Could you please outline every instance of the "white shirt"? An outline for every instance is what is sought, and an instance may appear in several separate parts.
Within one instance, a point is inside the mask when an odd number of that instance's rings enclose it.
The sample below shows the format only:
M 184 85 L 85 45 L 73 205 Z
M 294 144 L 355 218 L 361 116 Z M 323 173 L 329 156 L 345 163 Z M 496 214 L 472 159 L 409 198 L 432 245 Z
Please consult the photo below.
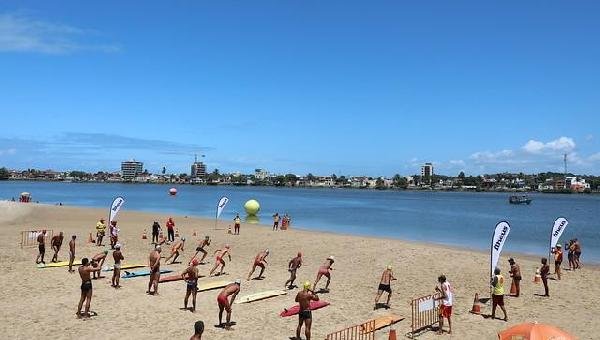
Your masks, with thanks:
M 444 306 L 452 306 L 453 300 L 453 294 L 452 289 L 448 281 L 447 281 L 442 284 L 442 288 L 444 291 L 446 295 L 446 298 L 442 299 L 442 302 Z

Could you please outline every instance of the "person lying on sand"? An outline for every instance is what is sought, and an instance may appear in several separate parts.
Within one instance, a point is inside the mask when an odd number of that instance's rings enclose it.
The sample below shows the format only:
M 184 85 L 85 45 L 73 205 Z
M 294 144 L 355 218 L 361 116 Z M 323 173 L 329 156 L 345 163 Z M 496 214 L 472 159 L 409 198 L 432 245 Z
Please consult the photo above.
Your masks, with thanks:
M 108 251 L 106 250 L 93 256 L 91 260 L 91 265 L 94 267 L 98 267 L 101 269 L 105 261 Z M 98 271 L 93 273 L 93 279 L 103 278 L 103 276 L 100 276 L 100 271 Z
M 149 257 L 149 272 L 150 270 L 148 289 L 145 293 L 152 295 L 158 295 L 158 285 L 160 277 L 160 254 L 162 250 L 160 245 L 156 245 L 154 250 L 150 252 Z M 153 293 L 151 290 L 152 286 L 154 289 Z
M 397 279 L 393 276 L 392 265 L 388 265 L 386 269 L 383 271 L 375 300 L 375 308 L 376 308 L 380 298 L 384 291 L 388 293 L 386 305 L 388 309 L 390 306 L 390 299 L 392 294 L 391 285 L 391 281 Z
M 174 264 L 178 257 L 179 257 L 180 253 L 184 251 L 185 237 L 181 237 L 181 239 L 173 244 L 171 248 L 171 254 L 165 261 L 166 264 L 172 257 L 173 259 L 172 263 L 170 264 Z
M 334 258 L 333 256 L 329 256 L 326 260 L 326 262 L 320 267 L 318 272 L 317 275 L 316 280 L 313 286 L 315 290 L 319 281 L 322 277 L 323 276 L 327 277 L 327 283 L 326 281 L 325 291 L 328 291 L 328 289 L 330 282 L 331 277 L 330 270 L 333 270 L 332 266 L 334 262 Z
M 227 330 L 231 330 L 231 325 L 230 323 L 232 311 L 231 307 L 236 297 L 240 290 L 241 280 L 237 279 L 234 283 L 228 285 L 221 291 L 217 297 L 217 301 L 219 309 L 219 327 L 223 327 Z M 226 322 L 223 326 L 222 319 L 222 315 L 224 310 L 227 310 Z M 230 300 L 227 299 L 231 296 Z
M 58 260 L 58 254 L 62 245 L 63 239 L 64 239 L 63 232 L 60 232 L 59 235 L 56 235 L 52 237 L 51 242 L 51 248 L 53 249 L 54 253 L 53 257 L 50 262 L 57 262 Z
M 223 248 L 224 249 L 218 249 L 213 253 L 216 255 L 215 259 L 215 263 L 214 267 L 210 270 L 209 276 L 212 275 L 215 270 L 221 265 L 220 274 L 218 275 L 222 275 L 224 270 L 225 264 L 224 258 L 226 254 L 228 257 L 231 263 L 230 247 L 227 243 Z
M 196 259 L 197 256 L 200 252 L 204 254 L 203 255 L 201 259 L 199 261 L 200 264 L 203 264 L 203 260 L 204 260 L 208 253 L 204 248 L 209 246 L 210 244 L 210 237 L 207 235 L 199 244 L 197 248 L 196 249 L 196 253 L 188 263 L 189 264 L 191 264 L 194 259 Z
M 305 327 L 305 335 L 307 340 L 310 340 L 311 336 L 312 314 L 310 307 L 310 301 L 319 301 L 319 297 L 311 290 L 311 286 L 309 281 L 306 281 L 303 285 L 303 290 L 298 293 L 295 299 L 295 301 L 299 303 L 300 309 L 298 316 L 299 316 L 299 320 L 298 325 L 296 331 L 296 339 L 299 340 L 301 339 L 300 334 L 303 323 Z
M 293 288 L 295 279 L 296 279 L 296 275 L 297 269 L 301 267 L 302 263 L 302 253 L 298 252 L 297 256 L 290 260 L 288 264 L 288 270 L 290 273 L 290 278 L 285 282 L 284 286 L 289 288 L 289 289 Z M 289 282 L 289 287 L 288 285 Z
M 254 272 L 257 266 L 261 268 L 261 270 L 259 274 L 258 279 L 262 279 L 265 268 L 268 263 L 267 264 L 266 258 L 269 254 L 269 249 L 265 249 L 265 250 L 258 253 L 255 258 L 254 261 L 252 268 L 247 278 L 247 281 L 249 281 L 251 276 Z
M 190 265 L 186 269 L 182 274 L 182 279 L 184 279 L 186 284 L 186 294 L 184 300 L 184 309 L 187 310 L 189 296 L 192 295 L 192 307 L 191 311 L 195 313 L 196 307 L 196 299 L 198 288 L 197 284 L 198 280 L 198 269 L 197 267 L 199 263 L 198 259 L 194 259 Z
M 95 267 L 90 266 L 90 262 L 87 258 L 83 258 L 81 262 L 82 264 L 78 269 L 82 283 L 81 286 L 81 295 L 76 314 L 78 318 L 82 317 L 86 318 L 90 317 L 90 308 L 92 296 L 92 282 L 90 278 L 90 273 L 95 273 L 101 270 L 101 266 Z M 85 311 L 82 315 L 81 311 L 84 301 L 86 303 L 85 307 Z

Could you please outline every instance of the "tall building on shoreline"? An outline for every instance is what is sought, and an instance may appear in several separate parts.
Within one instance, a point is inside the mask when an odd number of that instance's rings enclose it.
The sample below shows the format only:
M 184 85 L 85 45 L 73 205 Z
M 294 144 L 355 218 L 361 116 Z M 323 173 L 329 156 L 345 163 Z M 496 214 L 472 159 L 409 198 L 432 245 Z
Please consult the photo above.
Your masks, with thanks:
M 421 176 L 427 178 L 431 178 L 434 174 L 434 169 L 432 163 L 426 163 L 422 166 L 421 167 Z
M 133 160 L 127 161 L 123 161 L 121 164 L 121 173 L 123 180 L 128 181 L 130 181 L 143 172 L 143 162 L 136 161 L 132 159 Z
M 197 179 L 204 178 L 206 175 L 206 165 L 202 162 L 195 161 L 191 166 L 191 178 L 193 179 Z

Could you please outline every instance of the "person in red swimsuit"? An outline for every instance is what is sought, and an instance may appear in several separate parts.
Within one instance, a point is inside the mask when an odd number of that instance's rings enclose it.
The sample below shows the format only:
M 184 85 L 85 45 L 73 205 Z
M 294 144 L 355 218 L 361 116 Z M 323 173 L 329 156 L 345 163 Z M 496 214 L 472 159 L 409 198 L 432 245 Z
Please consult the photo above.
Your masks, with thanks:
M 256 256 L 251 270 L 247 278 L 247 281 L 249 281 L 251 276 L 254 272 L 257 266 L 261 268 L 261 270 L 257 279 L 262 279 L 265 268 L 267 264 L 266 258 L 269 254 L 269 249 L 266 249 L 266 250 L 259 252 Z
M 234 283 L 228 285 L 221 291 L 217 297 L 217 301 L 219 309 L 219 327 L 223 327 L 227 330 L 231 330 L 231 325 L 230 323 L 232 311 L 231 307 L 236 297 L 240 290 L 241 280 L 237 279 Z M 224 310 L 227 310 L 226 322 L 223 326 L 222 319 L 222 315 Z M 230 295 L 231 299 L 229 300 Z
M 231 263 L 230 247 L 227 243 L 222 249 L 218 249 L 213 253 L 216 254 L 214 267 L 210 270 L 209 276 L 211 276 L 216 269 L 221 265 L 221 269 L 219 275 L 222 275 L 224 270 L 225 264 L 224 258 L 226 254 L 228 257 Z
M 332 266 L 334 262 L 334 258 L 333 256 L 329 256 L 326 260 L 326 261 L 319 269 L 318 274 L 317 272 L 317 277 L 313 286 L 314 289 L 316 290 L 317 285 L 319 281 L 322 277 L 323 276 L 327 277 L 327 280 L 326 285 L 324 290 L 327 291 L 329 286 L 331 277 L 330 272 L 330 270 L 333 270 Z

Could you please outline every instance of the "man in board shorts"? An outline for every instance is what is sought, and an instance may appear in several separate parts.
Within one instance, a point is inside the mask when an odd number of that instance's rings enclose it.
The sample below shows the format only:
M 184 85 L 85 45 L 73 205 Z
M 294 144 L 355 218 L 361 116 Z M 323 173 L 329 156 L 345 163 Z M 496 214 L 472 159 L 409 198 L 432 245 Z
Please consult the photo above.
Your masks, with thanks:
M 390 308 L 390 299 L 392 294 L 391 285 L 391 281 L 397 279 L 393 276 L 392 265 L 388 265 L 386 269 L 383 271 L 375 300 L 375 305 L 374 309 L 376 309 L 380 298 L 384 291 L 388 293 L 386 305 L 387 308 Z
M 41 264 L 39 263 L 45 264 L 44 260 L 45 250 L 45 240 L 46 230 L 42 230 L 42 232 L 37 235 L 38 248 L 39 252 L 39 253 L 36 259 L 36 264 Z
M 504 277 L 500 274 L 501 272 L 497 266 L 494 271 L 494 276 L 491 283 L 492 289 L 492 311 L 491 318 L 495 320 L 495 315 L 496 307 L 500 306 L 504 314 L 504 321 L 507 321 L 507 315 L 506 310 L 504 304 Z
M 299 320 L 296 332 L 296 339 L 301 339 L 300 334 L 303 323 L 305 327 L 305 335 L 307 340 L 310 340 L 311 336 L 312 314 L 310 307 L 310 301 L 319 301 L 319 297 L 311 290 L 311 285 L 309 281 L 306 281 L 303 285 L 303 290 L 298 293 L 295 299 L 295 301 L 299 303 L 300 309 L 299 316 Z
M 438 334 L 443 334 L 443 320 L 445 317 L 448 321 L 449 331 L 448 329 L 448 334 L 452 334 L 451 317 L 452 313 L 453 293 L 452 289 L 444 274 L 438 277 L 438 282 L 440 283 L 440 287 L 435 287 L 436 292 L 440 293 L 441 297 L 437 299 L 442 301 L 440 308 L 439 323 L 439 327 Z

